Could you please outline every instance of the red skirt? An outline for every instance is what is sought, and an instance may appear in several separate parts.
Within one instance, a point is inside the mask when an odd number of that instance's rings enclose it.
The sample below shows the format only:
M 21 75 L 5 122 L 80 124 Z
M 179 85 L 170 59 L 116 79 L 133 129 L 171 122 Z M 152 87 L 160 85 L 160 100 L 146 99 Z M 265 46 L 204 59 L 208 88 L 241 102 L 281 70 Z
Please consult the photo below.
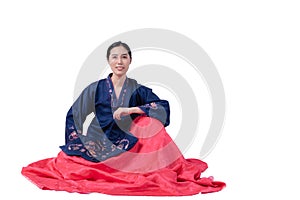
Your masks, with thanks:
M 178 148 L 167 133 L 164 127 L 158 120 L 147 117 L 141 117 L 134 120 L 130 132 L 139 138 L 138 143 L 129 151 L 108 159 L 102 162 L 96 163 L 88 161 L 80 157 L 67 155 L 61 151 L 55 158 L 49 158 L 32 163 L 27 166 L 22 168 L 22 174 L 30 180 L 40 188 L 46 190 L 52 190 L 83 193 L 90 193 L 95 192 L 114 195 L 131 195 L 154 196 L 177 196 L 192 195 L 200 193 L 207 193 L 219 191 L 226 186 L 224 182 L 214 181 L 212 177 L 201 177 L 201 173 L 207 169 L 207 164 L 201 160 L 195 159 L 185 159 Z

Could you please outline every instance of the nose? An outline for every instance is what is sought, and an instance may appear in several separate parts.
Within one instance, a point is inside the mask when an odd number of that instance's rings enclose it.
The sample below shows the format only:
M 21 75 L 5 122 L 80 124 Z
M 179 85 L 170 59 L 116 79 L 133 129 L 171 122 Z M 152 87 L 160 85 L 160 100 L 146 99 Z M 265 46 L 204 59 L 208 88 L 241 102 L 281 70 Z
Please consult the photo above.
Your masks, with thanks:
M 120 56 L 118 59 L 118 63 L 122 64 L 120 63 L 122 63 L 122 58 Z

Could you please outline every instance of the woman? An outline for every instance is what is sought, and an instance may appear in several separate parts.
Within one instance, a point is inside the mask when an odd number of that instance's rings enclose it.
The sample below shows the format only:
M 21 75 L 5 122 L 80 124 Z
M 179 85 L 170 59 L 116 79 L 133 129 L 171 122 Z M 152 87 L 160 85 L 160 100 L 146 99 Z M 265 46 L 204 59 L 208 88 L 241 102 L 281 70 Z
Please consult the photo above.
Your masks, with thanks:
M 86 87 L 67 113 L 65 136 L 65 145 L 61 146 L 61 151 L 56 158 L 51 158 L 35 162 L 23 168 L 22 174 L 34 182 L 38 187 L 45 189 L 84 193 L 97 192 L 109 194 L 122 195 L 180 196 L 219 191 L 226 185 L 222 182 L 216 182 L 211 178 L 200 178 L 201 173 L 207 168 L 206 163 L 196 159 L 185 159 L 175 144 L 166 132 L 164 126 L 169 125 L 170 111 L 168 102 L 159 98 L 151 89 L 139 84 L 133 79 L 128 78 L 126 74 L 132 59 L 131 50 L 127 44 L 120 42 L 115 42 L 107 49 L 107 59 L 112 71 L 107 78 L 95 82 Z M 83 133 L 82 129 L 84 121 L 90 113 L 96 114 L 87 130 L 87 133 Z

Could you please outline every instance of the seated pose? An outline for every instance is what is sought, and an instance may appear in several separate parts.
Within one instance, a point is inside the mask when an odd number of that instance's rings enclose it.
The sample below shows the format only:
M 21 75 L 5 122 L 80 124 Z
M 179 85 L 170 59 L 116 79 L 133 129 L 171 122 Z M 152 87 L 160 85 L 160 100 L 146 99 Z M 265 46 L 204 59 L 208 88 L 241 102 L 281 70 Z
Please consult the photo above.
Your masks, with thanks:
M 61 150 L 57 157 L 49 158 L 32 163 L 22 169 L 22 174 L 42 189 L 84 193 L 94 192 L 117 195 L 179 196 L 190 195 L 220 191 L 226 185 L 222 182 L 214 181 L 212 177 L 200 177 L 202 172 L 206 170 L 207 164 L 199 159 L 185 159 L 176 145 L 164 128 L 170 124 L 170 110 L 168 101 L 162 100 L 149 88 L 137 83 L 137 81 L 126 76 L 132 57 L 131 51 L 128 45 L 122 42 L 114 42 L 107 50 L 107 59 L 112 71 L 107 78 L 92 83 L 84 89 L 67 113 L 65 132 L 65 145 L 61 146 Z M 83 125 L 87 116 L 93 113 L 94 117 L 88 127 L 87 131 L 83 133 Z

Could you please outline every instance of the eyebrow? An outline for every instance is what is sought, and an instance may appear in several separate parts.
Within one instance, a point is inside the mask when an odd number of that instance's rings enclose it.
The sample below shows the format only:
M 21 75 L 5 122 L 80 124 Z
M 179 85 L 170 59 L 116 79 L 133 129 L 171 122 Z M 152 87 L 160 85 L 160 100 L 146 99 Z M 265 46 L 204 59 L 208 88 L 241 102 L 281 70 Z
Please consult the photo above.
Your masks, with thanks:
M 128 55 L 128 53 L 122 53 L 124 54 L 120 54 L 123 55 Z M 113 55 L 120 55 L 118 54 L 110 54 Z

